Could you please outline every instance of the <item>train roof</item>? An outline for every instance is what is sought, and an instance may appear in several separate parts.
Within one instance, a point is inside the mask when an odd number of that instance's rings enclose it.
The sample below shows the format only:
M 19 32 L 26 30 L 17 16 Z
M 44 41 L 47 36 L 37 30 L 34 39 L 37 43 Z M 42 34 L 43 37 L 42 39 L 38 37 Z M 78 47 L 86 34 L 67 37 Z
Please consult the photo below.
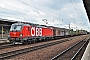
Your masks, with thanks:
M 51 26 L 42 25 L 30 23 L 22 22 L 17 22 L 19 23 L 15 23 L 11 25 L 23 25 L 27 26 L 25 25 L 29 26 L 30 25 L 36 27 L 45 28 L 49 28 L 60 29 L 65 30 L 69 30 L 69 29 L 57 27 Z
M 15 24 L 11 24 L 14 25 L 22 25 L 24 23 L 13 23 Z

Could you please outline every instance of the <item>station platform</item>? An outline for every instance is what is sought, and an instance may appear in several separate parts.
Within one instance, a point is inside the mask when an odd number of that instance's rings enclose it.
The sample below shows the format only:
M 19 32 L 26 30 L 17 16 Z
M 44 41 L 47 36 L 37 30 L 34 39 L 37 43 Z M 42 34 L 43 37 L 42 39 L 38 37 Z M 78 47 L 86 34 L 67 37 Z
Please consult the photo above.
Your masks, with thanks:
M 82 60 L 90 60 L 90 40 L 89 42 L 83 55 L 81 59 Z
M 10 40 L 4 39 L 0 39 L 0 43 L 10 42 L 8 41 Z

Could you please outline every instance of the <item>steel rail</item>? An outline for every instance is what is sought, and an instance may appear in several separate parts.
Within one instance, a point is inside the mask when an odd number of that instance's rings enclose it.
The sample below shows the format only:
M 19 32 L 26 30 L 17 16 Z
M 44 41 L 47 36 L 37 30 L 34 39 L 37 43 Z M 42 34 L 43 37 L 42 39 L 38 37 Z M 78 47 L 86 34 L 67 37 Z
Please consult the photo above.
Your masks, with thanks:
M 30 52 L 44 48 L 55 45 L 61 43 L 68 41 L 70 40 L 63 40 L 59 41 L 50 43 L 37 46 L 26 48 L 18 50 L 7 52 L 1 53 L 0 55 L 0 59 L 4 59 L 17 55 L 28 52 Z
M 81 47 L 71 59 L 72 60 L 76 59 L 75 58 L 79 53 L 88 41 L 88 39 Z
M 71 46 L 62 52 L 52 58 L 51 59 L 51 60 L 55 60 L 56 59 L 60 56 L 68 51 L 81 42 L 87 38 L 83 39 L 75 44 Z

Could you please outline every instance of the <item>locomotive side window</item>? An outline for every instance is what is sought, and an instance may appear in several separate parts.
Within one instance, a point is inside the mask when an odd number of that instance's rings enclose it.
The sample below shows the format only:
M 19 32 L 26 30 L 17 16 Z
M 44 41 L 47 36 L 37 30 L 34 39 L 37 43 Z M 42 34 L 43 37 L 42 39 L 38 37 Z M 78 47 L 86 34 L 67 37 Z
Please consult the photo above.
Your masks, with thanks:
M 12 25 L 10 31 L 17 31 L 15 30 L 20 31 L 22 26 L 20 25 Z

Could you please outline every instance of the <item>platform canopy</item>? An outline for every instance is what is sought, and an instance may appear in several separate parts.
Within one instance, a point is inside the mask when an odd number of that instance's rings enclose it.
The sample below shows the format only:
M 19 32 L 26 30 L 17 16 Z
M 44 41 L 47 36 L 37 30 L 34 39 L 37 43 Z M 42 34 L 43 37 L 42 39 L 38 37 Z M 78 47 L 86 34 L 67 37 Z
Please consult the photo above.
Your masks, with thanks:
M 2 25 L 5 29 L 9 29 L 12 24 L 17 22 L 17 21 L 5 19 L 0 18 L 0 31 L 2 27 Z
M 86 10 L 89 20 L 90 23 L 90 0 L 83 0 L 84 6 Z
M 17 21 L 5 19 L 0 18 L 0 25 L 7 26 L 13 25 L 12 24 L 17 22 Z

